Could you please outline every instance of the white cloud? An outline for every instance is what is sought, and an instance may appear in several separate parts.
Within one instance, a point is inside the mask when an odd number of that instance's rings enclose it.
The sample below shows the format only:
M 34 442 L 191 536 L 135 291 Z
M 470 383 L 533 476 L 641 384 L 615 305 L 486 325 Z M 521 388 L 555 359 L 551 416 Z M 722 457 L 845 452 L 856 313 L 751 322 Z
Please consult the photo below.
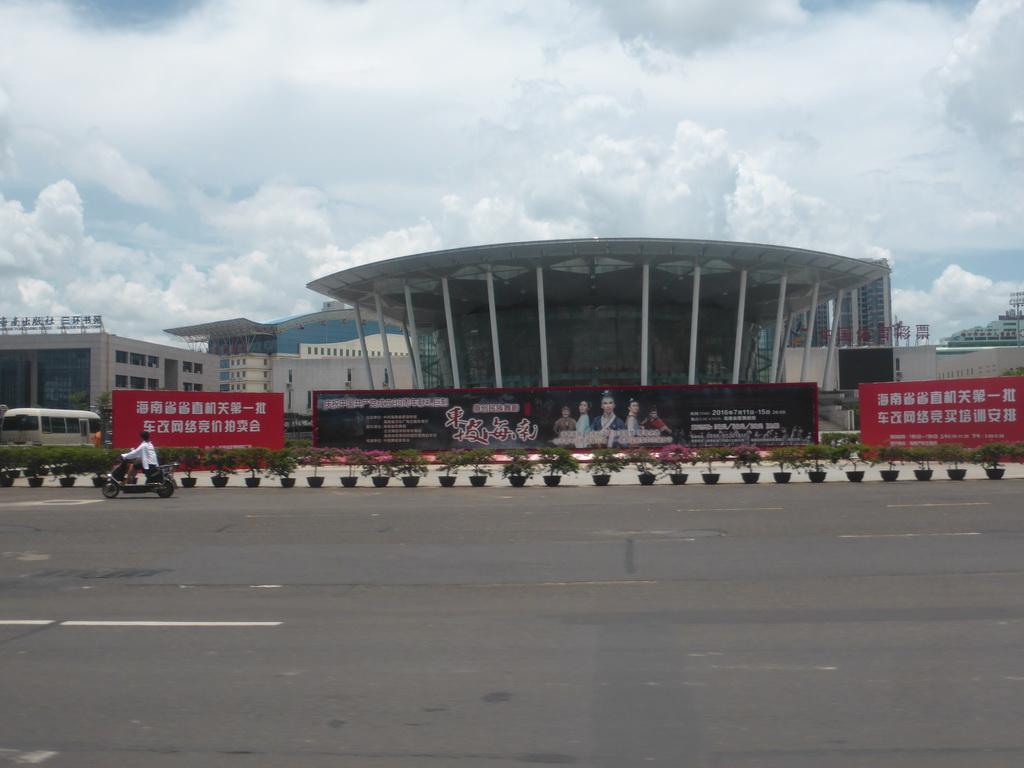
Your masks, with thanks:
M 86 313 L 100 302 L 114 332 L 165 340 L 159 329 L 242 315 L 268 320 L 320 305 L 305 283 L 347 266 L 445 247 L 568 236 L 668 236 L 755 240 L 859 256 L 885 255 L 899 265 L 893 284 L 908 296 L 941 296 L 933 274 L 952 262 L 974 271 L 985 251 L 1017 252 L 1024 241 L 1024 203 L 1018 188 L 1022 0 L 982 0 L 971 15 L 930 0 L 803 4 L 795 0 L 637 0 L 528 0 L 515 4 L 444 1 L 211 0 L 147 26 L 84 23 L 69 0 L 0 3 L 0 266 L 14 279 L 0 285 L 0 311 L 19 314 L 26 298 Z M 1013 263 L 993 261 L 988 280 L 1008 282 Z M 938 311 L 945 303 L 919 299 L 921 310 Z
M 169 192 L 142 167 L 126 160 L 119 151 L 97 136 L 92 134 L 84 144 L 70 148 L 68 163 L 69 169 L 81 177 L 97 182 L 126 202 L 166 210 L 172 209 L 173 205 Z
M 10 146 L 12 130 L 12 123 L 10 113 L 10 100 L 5 90 L 0 85 L 0 181 L 10 171 L 13 165 L 13 152 Z
M 931 343 L 937 343 L 940 337 L 946 337 L 957 331 L 979 325 L 985 325 L 1006 311 L 1010 294 L 1019 289 L 1019 283 L 1004 281 L 995 281 L 982 275 L 972 274 L 958 265 L 953 264 L 946 267 L 940 276 L 933 281 L 927 289 L 894 289 L 893 294 L 893 313 L 907 324 L 925 323 L 930 325 Z
M 648 45 L 687 54 L 704 48 L 728 43 L 743 35 L 762 34 L 778 26 L 797 24 L 807 17 L 798 0 L 689 0 L 685 3 L 671 0 L 636 0 L 626 3 L 615 0 L 595 0 L 595 5 L 602 8 L 610 23 L 623 41 L 638 49 Z
M 973 131 L 985 145 L 1017 164 L 1018 169 L 1024 168 L 1024 95 L 1020 85 L 1024 76 L 1024 0 L 980 0 L 969 18 L 967 29 L 956 41 L 936 77 L 948 118 L 953 124 Z

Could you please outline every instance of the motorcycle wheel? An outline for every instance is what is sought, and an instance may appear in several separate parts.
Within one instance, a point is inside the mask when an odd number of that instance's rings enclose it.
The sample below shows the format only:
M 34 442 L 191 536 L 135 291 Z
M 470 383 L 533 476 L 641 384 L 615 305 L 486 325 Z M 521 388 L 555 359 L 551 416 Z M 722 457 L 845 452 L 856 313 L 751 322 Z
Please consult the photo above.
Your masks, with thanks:
M 157 495 L 161 498 L 167 498 L 173 495 L 175 487 L 173 482 L 168 479 L 163 482 L 156 490 Z
M 112 499 L 117 497 L 120 491 L 119 485 L 114 480 L 109 480 L 102 486 L 102 493 L 105 498 Z

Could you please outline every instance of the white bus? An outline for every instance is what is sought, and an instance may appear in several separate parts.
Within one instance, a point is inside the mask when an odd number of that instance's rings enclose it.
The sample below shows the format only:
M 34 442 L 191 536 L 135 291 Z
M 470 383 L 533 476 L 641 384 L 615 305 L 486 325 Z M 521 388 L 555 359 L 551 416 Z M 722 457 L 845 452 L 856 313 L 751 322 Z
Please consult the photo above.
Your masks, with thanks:
M 0 422 L 0 444 L 13 445 L 93 445 L 93 435 L 100 430 L 100 415 L 90 411 L 37 408 L 11 408 L 4 413 Z

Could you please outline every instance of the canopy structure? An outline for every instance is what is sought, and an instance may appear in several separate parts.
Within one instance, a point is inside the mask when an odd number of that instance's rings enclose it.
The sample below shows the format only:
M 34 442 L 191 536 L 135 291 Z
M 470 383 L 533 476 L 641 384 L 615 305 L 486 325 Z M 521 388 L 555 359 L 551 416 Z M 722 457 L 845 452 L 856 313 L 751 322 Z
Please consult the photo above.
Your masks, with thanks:
M 890 270 L 884 264 L 785 246 L 702 240 L 635 238 L 593 238 L 486 245 L 412 255 L 350 268 L 309 282 L 309 289 L 353 306 L 358 314 L 402 326 L 411 340 L 420 386 L 544 386 L 613 383 L 728 383 L 774 381 L 788 320 L 875 281 L 887 279 Z

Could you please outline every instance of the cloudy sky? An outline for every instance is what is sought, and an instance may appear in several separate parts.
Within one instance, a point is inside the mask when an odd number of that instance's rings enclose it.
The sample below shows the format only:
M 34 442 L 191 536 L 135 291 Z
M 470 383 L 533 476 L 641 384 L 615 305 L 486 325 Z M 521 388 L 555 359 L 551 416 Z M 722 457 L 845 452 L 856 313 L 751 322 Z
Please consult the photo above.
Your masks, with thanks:
M 998 316 L 1024 279 L 1024 0 L 229 0 L 0 0 L 0 316 L 100 314 L 111 333 L 169 343 L 165 328 L 242 316 L 264 321 L 318 309 L 325 298 L 304 288 L 311 279 L 360 263 L 431 250 L 485 243 L 579 236 L 640 236 L 723 239 L 797 246 L 854 257 L 886 257 L 893 264 L 894 311 L 906 324 L 930 324 L 933 339 Z

